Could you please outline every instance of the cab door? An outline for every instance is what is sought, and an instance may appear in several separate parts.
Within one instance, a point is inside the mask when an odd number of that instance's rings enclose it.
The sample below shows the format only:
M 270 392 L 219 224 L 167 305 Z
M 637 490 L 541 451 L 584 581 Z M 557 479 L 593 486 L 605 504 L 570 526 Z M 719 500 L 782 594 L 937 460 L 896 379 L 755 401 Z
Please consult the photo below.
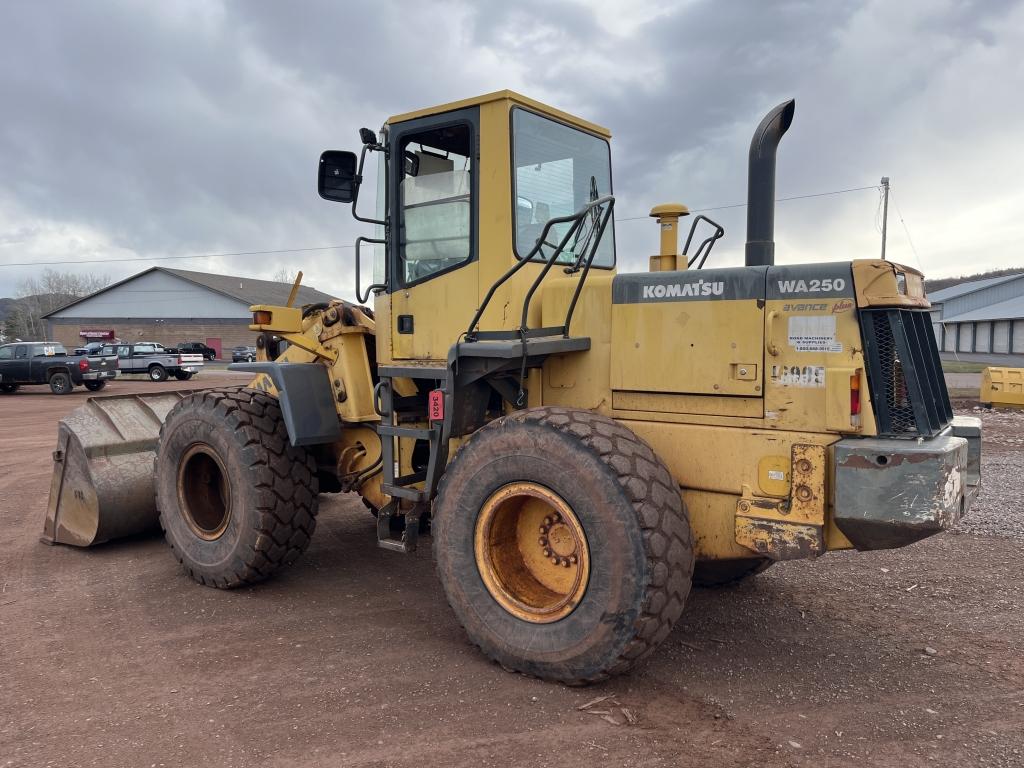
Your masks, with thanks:
M 392 352 L 395 359 L 445 361 L 449 350 L 467 326 L 478 303 L 478 216 L 479 106 L 393 124 L 390 135 L 389 192 L 392 221 L 388 290 L 391 301 L 391 328 Z

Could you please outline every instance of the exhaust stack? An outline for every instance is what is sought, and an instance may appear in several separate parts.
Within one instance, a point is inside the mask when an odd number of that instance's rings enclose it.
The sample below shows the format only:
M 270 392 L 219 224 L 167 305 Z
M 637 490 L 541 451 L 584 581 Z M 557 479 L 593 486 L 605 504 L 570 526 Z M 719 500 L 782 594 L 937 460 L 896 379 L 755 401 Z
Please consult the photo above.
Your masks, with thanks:
M 754 133 L 749 150 L 747 224 L 747 239 L 745 249 L 745 264 L 749 266 L 774 265 L 774 207 L 776 151 L 781 138 L 791 125 L 795 109 L 795 100 L 790 99 L 771 110 L 760 123 Z

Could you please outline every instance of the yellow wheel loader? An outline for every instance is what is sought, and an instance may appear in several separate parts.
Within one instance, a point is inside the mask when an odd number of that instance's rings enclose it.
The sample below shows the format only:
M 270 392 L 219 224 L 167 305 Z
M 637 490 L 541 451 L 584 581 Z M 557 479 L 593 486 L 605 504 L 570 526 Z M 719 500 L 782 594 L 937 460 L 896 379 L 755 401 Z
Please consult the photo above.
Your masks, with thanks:
M 452 608 L 474 643 L 506 667 L 548 679 L 584 684 L 630 669 L 663 641 L 682 613 L 691 585 L 719 586 L 752 576 L 778 561 L 819 557 L 830 550 L 898 548 L 947 529 L 967 510 L 980 486 L 980 422 L 954 416 L 939 363 L 921 273 L 896 264 L 872 260 L 775 266 L 773 236 L 776 147 L 795 114 L 792 100 L 772 110 L 756 129 L 750 148 L 746 265 L 714 267 L 709 254 L 724 230 L 702 215 L 694 218 L 681 251 L 679 226 L 689 211 L 676 203 L 654 207 L 661 245 L 647 272 L 618 274 L 608 130 L 512 92 L 504 91 L 389 118 L 379 132 L 361 130 L 362 152 L 323 152 L 318 171 L 319 192 L 377 230 L 356 242 L 356 280 L 359 303 L 252 307 L 259 359 L 232 367 L 255 375 L 249 387 L 141 397 L 96 398 L 62 422 L 44 540 L 86 546 L 160 523 L 177 558 L 197 582 L 227 588 L 259 581 L 302 554 L 314 533 L 319 493 L 358 492 L 374 514 L 380 547 L 408 553 L 429 526 L 439 575 Z M 365 159 L 378 156 L 378 209 L 372 217 L 356 211 Z M 360 248 L 374 246 L 374 282 L 364 289 L 359 276 Z

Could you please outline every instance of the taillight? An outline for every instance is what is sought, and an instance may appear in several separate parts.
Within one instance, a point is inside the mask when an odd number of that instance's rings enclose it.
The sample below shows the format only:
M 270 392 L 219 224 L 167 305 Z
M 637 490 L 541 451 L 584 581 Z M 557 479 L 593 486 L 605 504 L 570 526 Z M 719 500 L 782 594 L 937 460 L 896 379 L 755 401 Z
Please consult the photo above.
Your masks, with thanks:
M 78 366 L 81 372 L 86 372 L 89 370 L 89 364 L 88 360 L 83 358 L 79 360 Z
M 860 379 L 860 370 L 850 375 L 850 406 L 851 426 L 859 427 L 861 423 L 861 402 Z

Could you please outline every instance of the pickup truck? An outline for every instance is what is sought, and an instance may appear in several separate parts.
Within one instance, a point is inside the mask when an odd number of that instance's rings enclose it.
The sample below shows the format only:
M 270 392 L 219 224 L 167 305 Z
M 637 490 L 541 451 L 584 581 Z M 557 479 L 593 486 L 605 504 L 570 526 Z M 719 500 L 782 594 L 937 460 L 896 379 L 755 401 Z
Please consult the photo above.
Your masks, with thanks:
M 203 356 L 195 354 L 170 353 L 163 349 L 158 350 L 153 343 L 139 344 L 113 344 L 104 346 L 100 353 L 106 355 L 115 355 L 119 371 L 123 374 L 131 373 L 146 374 L 151 380 L 159 382 L 164 381 L 171 375 L 180 380 L 188 380 L 203 367 Z
M 176 347 L 177 351 L 181 353 L 196 354 L 200 354 L 204 360 L 208 360 L 212 361 L 216 359 L 217 353 L 215 349 L 207 345 L 197 341 L 185 342 Z
M 82 385 L 94 392 L 103 389 L 107 382 L 117 376 L 118 371 L 117 358 L 111 354 L 102 354 L 82 356 L 70 356 L 61 344 L 54 342 L 19 342 L 0 346 L 0 393 L 11 394 L 24 385 L 48 384 L 53 394 L 70 394 L 76 385 Z

